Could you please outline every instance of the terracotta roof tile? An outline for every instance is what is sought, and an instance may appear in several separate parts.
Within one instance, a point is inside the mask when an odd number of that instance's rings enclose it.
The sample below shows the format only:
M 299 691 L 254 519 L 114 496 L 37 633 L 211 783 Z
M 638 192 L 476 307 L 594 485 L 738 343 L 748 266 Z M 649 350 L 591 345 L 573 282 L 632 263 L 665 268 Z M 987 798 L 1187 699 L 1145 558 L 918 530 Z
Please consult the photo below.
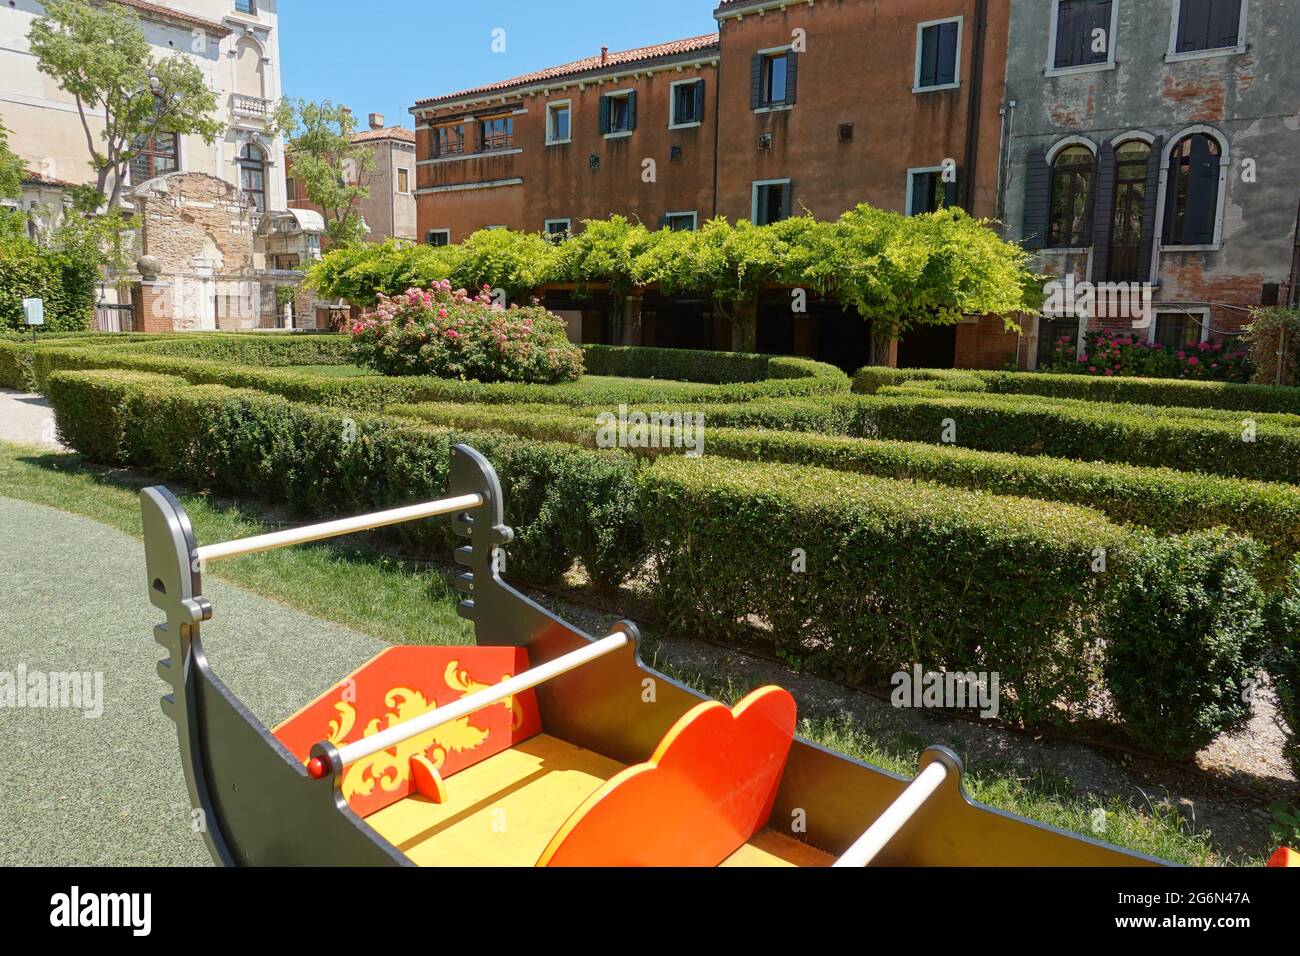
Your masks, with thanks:
M 412 130 L 398 126 L 374 130 L 366 130 L 356 134 L 352 137 L 352 142 L 357 143 L 388 139 L 395 139 L 411 143 L 415 143 L 415 134 Z
M 30 169 L 26 169 L 21 178 L 21 182 L 25 185 L 36 185 L 63 188 L 69 188 L 73 186 L 73 183 L 63 180 L 51 177 Z
M 719 48 L 719 34 L 713 33 L 624 51 L 609 53 L 604 59 L 598 54 L 558 66 L 547 68 L 489 84 L 418 101 L 416 108 L 458 99 L 476 94 L 507 90 L 512 88 L 615 67 L 681 54 Z

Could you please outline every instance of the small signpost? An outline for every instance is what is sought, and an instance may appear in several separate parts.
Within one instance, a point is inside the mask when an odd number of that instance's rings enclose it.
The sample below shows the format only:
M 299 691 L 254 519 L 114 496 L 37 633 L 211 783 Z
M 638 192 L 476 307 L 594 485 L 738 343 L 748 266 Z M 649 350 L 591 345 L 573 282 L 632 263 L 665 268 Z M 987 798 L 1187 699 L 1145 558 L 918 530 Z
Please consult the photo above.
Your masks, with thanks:
M 42 298 L 24 298 L 22 302 L 25 324 L 32 329 L 33 342 L 35 342 L 37 327 L 45 325 L 44 310 L 44 304 Z

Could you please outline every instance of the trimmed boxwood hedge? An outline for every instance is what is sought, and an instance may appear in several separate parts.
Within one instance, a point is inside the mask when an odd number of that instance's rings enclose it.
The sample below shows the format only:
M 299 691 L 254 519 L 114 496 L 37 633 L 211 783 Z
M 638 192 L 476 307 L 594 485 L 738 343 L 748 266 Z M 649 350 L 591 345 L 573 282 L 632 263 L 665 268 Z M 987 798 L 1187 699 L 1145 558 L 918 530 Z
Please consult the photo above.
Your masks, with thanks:
M 341 335 L 302 332 L 290 333 L 212 333 L 204 332 L 159 336 L 147 341 L 96 343 L 100 347 L 121 348 L 136 354 L 193 358 L 237 364 L 282 367 L 349 364 L 349 338 Z
M 1175 759 L 1188 759 L 1223 732 L 1239 731 L 1252 715 L 1249 683 L 1256 677 L 1265 639 L 1263 594 L 1251 572 L 1259 557 L 1255 543 L 1223 532 L 1201 532 L 1187 537 L 1136 541 L 1129 559 L 1133 585 L 1118 590 L 1107 629 L 1104 662 L 1106 681 L 1127 734 L 1141 745 Z
M 1240 424 L 1248 420 L 1260 424 L 1267 424 L 1290 428 L 1300 427 L 1300 415 L 1276 412 L 1259 412 L 1200 407 L 1150 405 L 1135 403 L 1099 403 L 1083 399 L 1046 396 L 1035 396 L 1032 401 L 1041 407 L 1057 408 L 1068 411 L 1092 412 L 1108 406 L 1126 414 L 1140 413 L 1159 418 L 1226 422 Z M 951 387 L 951 383 L 936 382 L 915 382 L 883 387 L 875 393 L 880 396 L 952 397 L 953 393 L 967 392 L 971 390 Z M 993 392 L 983 392 L 977 395 L 963 396 L 982 403 L 1001 403 L 1006 407 L 1023 407 L 1027 399 L 1025 395 Z
M 314 517 L 369 510 L 444 494 L 449 444 L 468 441 L 494 461 L 507 495 L 507 517 L 519 534 L 510 551 L 510 573 L 535 581 L 553 578 L 578 556 L 599 581 L 612 585 L 640 567 L 650 542 L 659 611 L 676 625 L 738 636 L 753 619 L 767 622 L 786 650 L 859 678 L 881 677 L 909 663 L 1000 673 L 1002 717 L 1032 723 L 1057 722 L 1096 699 L 1099 651 L 1108 639 L 1108 610 L 1136 581 L 1130 557 L 1147 539 L 1145 532 L 1122 529 L 1091 509 L 805 467 L 665 456 L 647 463 L 621 451 L 598 451 L 482 430 L 434 428 L 403 419 L 299 405 L 274 396 L 111 370 L 52 374 L 48 385 L 62 435 L 86 453 L 110 462 L 139 465 L 185 483 L 280 501 Z M 404 527 L 410 543 L 442 549 L 455 544 L 444 522 Z M 1186 570 L 1185 589 L 1212 587 L 1194 554 L 1170 565 Z M 1184 719 L 1201 728 L 1216 716 L 1196 710 Z M 806 571 L 794 571 L 795 548 L 807 555 Z M 1178 548 L 1204 547 L 1196 538 L 1178 539 Z M 1184 620 L 1167 613 L 1168 627 Z
M 1163 536 L 1221 526 L 1251 536 L 1269 550 L 1260 576 L 1271 584 L 1283 579 L 1300 547 L 1300 487 L 1291 484 L 1259 482 L 1168 469 L 1028 456 L 939 445 L 763 429 L 714 427 L 712 409 L 705 411 L 704 453 L 745 460 L 807 465 L 910 481 L 929 481 L 951 486 L 1092 507 L 1119 523 L 1143 526 Z M 432 403 L 392 406 L 387 412 L 446 427 L 500 430 L 537 439 L 595 445 L 597 426 L 594 415 L 548 405 L 499 407 L 481 405 Z M 661 449 L 631 449 L 634 453 L 658 455 Z
M 587 374 L 643 378 L 658 378 L 718 384 L 750 382 L 782 378 L 814 378 L 836 383 L 835 391 L 846 391 L 850 383 L 849 376 L 833 366 L 808 359 L 764 354 L 632 346 L 583 345 Z
M 930 369 L 897 369 L 868 366 L 854 374 L 854 392 L 870 394 L 885 386 L 922 381 L 933 382 L 946 389 L 1071 398 L 1097 402 L 1228 409 L 1232 410 L 1300 414 L 1300 388 L 1187 380 L 1128 377 L 1104 377 L 1056 373 Z
M 1300 479 L 1300 430 L 1256 422 L 1252 442 L 1244 441 L 1244 424 L 1157 416 L 1125 406 L 1058 408 L 1030 395 L 1020 398 L 971 395 L 947 397 L 860 395 L 848 433 L 860 436 L 939 443 L 950 420 L 955 426 L 955 445 L 1018 454 L 1126 463 L 1269 481 L 1295 482 Z
M 579 407 L 625 403 L 655 404 L 672 402 L 715 403 L 746 402 L 766 397 L 847 394 L 848 378 L 837 370 L 802 360 L 774 360 L 772 379 L 724 384 L 640 383 L 592 378 L 568 385 L 488 384 L 420 376 L 393 378 L 358 373 L 356 377 L 315 374 L 290 368 L 271 368 L 214 360 L 155 354 L 134 348 L 74 347 L 28 349 L 16 358 L 4 356 L 10 344 L 0 342 L 0 385 L 13 378 L 42 391 L 52 371 L 117 368 L 181 376 L 192 384 L 215 384 L 266 391 L 296 401 L 374 411 L 398 402 L 444 401 L 502 404 L 556 403 Z
M 999 672 L 1004 718 L 1035 724 L 1054 721 L 1083 706 L 1096 682 L 1088 664 L 1100 639 L 1098 614 L 1107 588 L 1120 580 L 1119 563 L 1129 544 L 1124 532 L 1089 510 L 856 476 L 812 468 L 673 457 L 660 460 L 646 474 L 644 516 L 656 568 L 656 600 L 675 629 L 740 637 L 756 620 L 766 624 L 784 655 L 837 670 L 850 679 L 880 682 L 918 662 L 927 670 Z M 1115 574 L 1095 574 L 1091 568 L 1096 548 L 1108 549 Z
M 1271 647 L 1268 669 L 1275 682 L 1280 714 L 1290 731 L 1285 752 L 1295 775 L 1300 778 L 1300 554 L 1290 570 L 1285 586 L 1274 593 L 1266 610 L 1266 619 Z
M 535 442 L 500 433 L 430 428 L 383 416 L 345 416 L 341 411 L 300 405 L 265 393 L 214 386 L 187 387 L 185 381 L 118 370 L 52 374 L 48 390 L 63 441 L 96 461 L 142 467 L 189 485 L 286 503 L 297 513 L 318 517 L 357 513 L 444 495 L 451 443 L 471 442 L 494 462 L 506 493 L 507 518 L 518 534 L 509 552 L 509 570 L 527 580 L 546 581 L 560 575 L 578 556 L 598 585 L 615 585 L 641 563 L 643 552 L 637 511 L 637 461 L 622 452 L 595 452 L 569 445 Z M 400 532 L 415 544 L 445 552 L 461 544 L 445 521 L 403 526 Z

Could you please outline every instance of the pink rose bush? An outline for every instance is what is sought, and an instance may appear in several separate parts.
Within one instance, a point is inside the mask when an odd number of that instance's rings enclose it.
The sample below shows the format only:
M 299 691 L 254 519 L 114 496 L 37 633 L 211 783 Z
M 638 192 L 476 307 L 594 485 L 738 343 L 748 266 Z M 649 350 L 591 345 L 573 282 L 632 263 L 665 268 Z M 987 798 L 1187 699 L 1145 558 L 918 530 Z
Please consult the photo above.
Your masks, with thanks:
M 1054 344 L 1051 359 L 1044 370 L 1111 376 L 1132 376 L 1205 380 L 1242 383 L 1251 381 L 1254 371 L 1245 346 L 1212 341 L 1176 348 L 1148 342 L 1134 334 L 1105 330 L 1088 332 L 1084 352 L 1077 355 L 1074 335 L 1061 336 Z
M 486 382 L 508 381 L 545 384 L 574 381 L 583 375 L 582 351 L 567 339 L 564 322 L 539 306 L 504 308 L 493 302 L 488 286 L 474 296 L 444 280 L 425 290 L 414 288 L 394 297 L 380 295 L 378 304 L 351 327 L 351 355 L 354 363 L 391 376 L 422 375 Z

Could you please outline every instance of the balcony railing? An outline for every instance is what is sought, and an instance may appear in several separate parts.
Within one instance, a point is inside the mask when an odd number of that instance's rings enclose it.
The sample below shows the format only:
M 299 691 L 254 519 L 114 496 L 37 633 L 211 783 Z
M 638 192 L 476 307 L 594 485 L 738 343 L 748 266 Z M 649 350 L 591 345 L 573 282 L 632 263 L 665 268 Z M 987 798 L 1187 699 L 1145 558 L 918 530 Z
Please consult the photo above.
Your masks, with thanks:
M 271 109 L 271 101 L 264 98 L 232 93 L 232 111 L 237 116 L 265 119 L 269 116 Z

